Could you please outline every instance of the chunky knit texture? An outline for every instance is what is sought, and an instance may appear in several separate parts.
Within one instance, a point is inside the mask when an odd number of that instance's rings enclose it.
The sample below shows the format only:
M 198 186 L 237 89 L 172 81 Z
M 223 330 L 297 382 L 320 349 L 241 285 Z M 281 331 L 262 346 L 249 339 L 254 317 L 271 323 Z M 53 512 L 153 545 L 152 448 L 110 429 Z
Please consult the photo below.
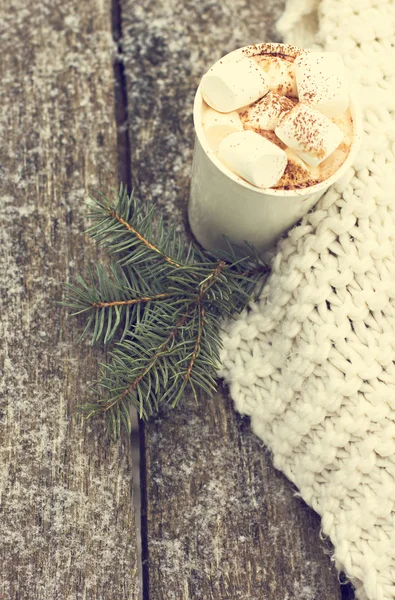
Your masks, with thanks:
M 223 339 L 223 375 L 229 386 L 237 411 L 250 416 L 253 430 L 272 451 L 274 464 L 296 484 L 302 496 L 322 517 L 322 530 L 334 543 L 334 559 L 338 569 L 345 572 L 354 585 L 359 600 L 389 600 L 395 598 L 395 181 L 395 125 L 391 113 L 395 108 L 395 3 L 391 0 L 290 0 L 278 26 L 286 41 L 307 47 L 316 46 L 341 52 L 359 90 L 365 118 L 365 139 L 355 165 L 277 246 L 270 278 L 261 300 L 227 326 Z

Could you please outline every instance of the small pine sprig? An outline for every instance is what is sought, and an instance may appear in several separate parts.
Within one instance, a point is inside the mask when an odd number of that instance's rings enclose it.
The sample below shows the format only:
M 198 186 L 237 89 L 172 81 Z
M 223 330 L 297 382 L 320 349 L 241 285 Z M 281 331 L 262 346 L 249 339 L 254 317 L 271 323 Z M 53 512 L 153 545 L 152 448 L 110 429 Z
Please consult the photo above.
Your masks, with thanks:
M 113 202 L 104 196 L 91 197 L 91 225 L 86 232 L 112 257 L 108 269 L 98 263 L 95 273 L 89 270 L 86 279 L 79 275 L 74 283 L 67 285 L 65 305 L 76 315 L 83 313 L 88 317 L 80 339 L 90 336 L 90 344 L 100 343 L 113 345 L 108 364 L 102 366 L 100 377 L 95 387 L 96 400 L 79 406 L 79 410 L 88 418 L 100 414 L 106 414 L 108 431 L 112 437 L 117 438 L 123 426 L 131 432 L 130 410 L 133 405 L 142 419 L 147 419 L 164 403 L 175 407 L 188 388 L 196 399 L 199 388 L 211 395 L 216 391 L 217 372 L 220 366 L 221 320 L 241 311 L 249 302 L 258 282 L 267 274 L 268 269 L 257 256 L 239 255 L 230 244 L 227 252 L 220 251 L 214 254 L 202 250 L 193 242 L 187 246 L 175 228 L 164 223 L 162 219 L 155 219 L 154 207 L 142 207 L 122 186 Z

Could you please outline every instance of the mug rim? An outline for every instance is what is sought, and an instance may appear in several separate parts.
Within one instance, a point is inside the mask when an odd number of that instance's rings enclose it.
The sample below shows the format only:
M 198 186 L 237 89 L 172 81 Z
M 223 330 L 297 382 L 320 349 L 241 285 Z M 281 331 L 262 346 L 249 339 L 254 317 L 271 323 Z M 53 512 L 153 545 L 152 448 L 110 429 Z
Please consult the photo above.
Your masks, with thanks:
M 339 169 L 328 178 L 314 185 L 294 190 L 267 188 L 258 188 L 235 174 L 222 163 L 208 144 L 203 129 L 201 114 L 203 99 L 201 92 L 201 84 L 199 84 L 195 96 L 193 108 L 193 116 L 195 133 L 206 155 L 219 170 L 230 179 L 249 190 L 261 194 L 275 196 L 297 197 L 309 195 L 324 191 L 341 178 L 344 173 L 351 167 L 360 148 L 362 137 L 362 111 L 352 90 L 349 91 L 350 101 L 349 107 L 353 123 L 353 137 L 349 153 L 346 159 Z M 217 60 L 210 68 L 216 65 L 219 61 L 246 56 L 250 57 L 260 54 L 274 54 L 295 57 L 310 50 L 293 45 L 271 42 L 248 45 L 234 50 Z

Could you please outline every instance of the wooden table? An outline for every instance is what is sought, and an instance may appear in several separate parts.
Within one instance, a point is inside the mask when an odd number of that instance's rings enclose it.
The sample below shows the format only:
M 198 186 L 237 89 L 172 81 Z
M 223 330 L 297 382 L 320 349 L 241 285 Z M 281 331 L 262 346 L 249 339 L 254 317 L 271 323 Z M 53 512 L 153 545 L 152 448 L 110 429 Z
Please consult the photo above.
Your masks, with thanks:
M 133 186 L 141 202 L 155 202 L 164 215 L 186 229 L 186 207 L 193 142 L 192 101 L 200 75 L 222 54 L 253 41 L 277 40 L 274 24 L 283 9 L 283 0 L 222 3 L 217 1 L 127 0 L 2 0 L 0 7 L 0 133 L 0 274 L 0 444 L 1 456 L 0 479 L 0 599 L 5 600 L 118 600 L 142 598 L 152 600 L 338 600 L 353 597 L 349 587 L 340 585 L 330 558 L 331 545 L 320 538 L 320 518 L 295 494 L 295 488 L 272 465 L 268 451 L 250 431 L 249 422 L 236 414 L 225 388 L 212 400 L 201 395 L 199 407 L 188 397 L 178 408 L 141 427 L 141 554 L 139 550 L 140 522 L 135 520 L 131 440 L 125 438 L 114 444 L 105 439 L 103 423 L 85 424 L 73 417 L 73 408 L 90 394 L 89 384 L 97 375 L 98 361 L 105 359 L 104 352 L 76 342 L 82 325 L 59 306 L 64 285 L 101 257 L 94 245 L 81 235 L 87 224 L 84 201 L 93 187 L 108 193 L 121 181 Z M 141 593 L 139 570 L 144 575 Z

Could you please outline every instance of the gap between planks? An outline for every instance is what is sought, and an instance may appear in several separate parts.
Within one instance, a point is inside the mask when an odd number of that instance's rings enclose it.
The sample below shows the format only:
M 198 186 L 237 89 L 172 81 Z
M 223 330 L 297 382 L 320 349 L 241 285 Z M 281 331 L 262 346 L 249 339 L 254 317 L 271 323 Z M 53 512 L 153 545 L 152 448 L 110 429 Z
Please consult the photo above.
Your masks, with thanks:
M 122 49 L 122 12 L 120 0 L 112 0 L 111 11 L 112 36 L 116 46 L 116 55 L 113 62 L 114 78 L 114 94 L 115 116 L 117 135 L 117 151 L 118 185 L 122 184 L 127 187 L 128 194 L 132 192 L 131 157 L 131 152 L 129 132 L 127 92 Z M 144 526 L 144 515 L 146 511 L 142 507 L 142 496 L 141 486 L 144 481 L 144 437 L 141 424 L 140 424 L 136 409 L 132 408 L 131 413 L 132 428 L 131 437 L 133 491 L 135 523 L 137 542 L 137 552 L 138 574 L 140 585 L 139 600 L 148 600 L 148 569 L 143 566 L 147 564 L 147 543 Z

